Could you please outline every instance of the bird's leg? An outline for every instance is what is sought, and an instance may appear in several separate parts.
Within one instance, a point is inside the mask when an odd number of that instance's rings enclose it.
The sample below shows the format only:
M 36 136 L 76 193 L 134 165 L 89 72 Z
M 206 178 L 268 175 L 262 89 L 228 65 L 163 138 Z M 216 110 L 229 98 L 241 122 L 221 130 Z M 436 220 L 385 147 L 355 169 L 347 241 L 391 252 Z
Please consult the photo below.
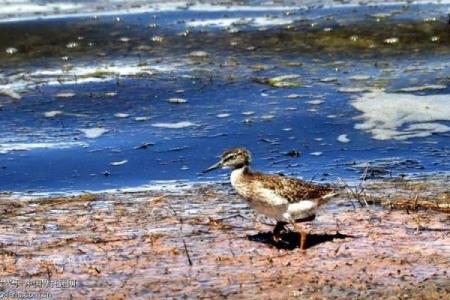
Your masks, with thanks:
M 300 228 L 296 225 L 295 221 L 292 221 L 291 223 L 295 230 L 296 231 L 300 234 L 300 241 L 299 246 L 301 250 L 306 250 L 306 244 L 307 232 Z
M 300 235 L 300 249 L 302 250 L 306 250 L 306 244 L 307 232 L 306 232 L 302 230 L 300 232 L 301 237 Z
M 279 242 L 281 240 L 281 236 L 282 232 L 286 230 L 285 225 L 288 223 L 277 221 L 277 223 L 273 231 L 273 238 L 274 242 Z

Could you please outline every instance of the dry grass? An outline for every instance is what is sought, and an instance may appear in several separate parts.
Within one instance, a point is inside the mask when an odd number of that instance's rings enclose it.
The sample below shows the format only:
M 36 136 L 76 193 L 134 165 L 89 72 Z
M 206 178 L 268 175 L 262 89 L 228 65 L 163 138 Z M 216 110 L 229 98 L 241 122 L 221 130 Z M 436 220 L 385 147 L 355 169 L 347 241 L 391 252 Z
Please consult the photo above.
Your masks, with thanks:
M 358 185 L 351 186 L 341 180 L 340 186 L 345 192 L 346 197 L 351 200 L 352 206 L 354 200 L 358 203 L 360 207 L 367 207 L 370 205 L 380 205 L 392 209 L 398 209 L 407 211 L 432 210 L 450 213 L 450 191 L 448 187 L 449 178 L 445 177 L 437 178 L 434 180 L 421 181 L 400 179 L 396 178 L 391 180 L 379 181 L 366 181 L 367 169 L 366 169 Z

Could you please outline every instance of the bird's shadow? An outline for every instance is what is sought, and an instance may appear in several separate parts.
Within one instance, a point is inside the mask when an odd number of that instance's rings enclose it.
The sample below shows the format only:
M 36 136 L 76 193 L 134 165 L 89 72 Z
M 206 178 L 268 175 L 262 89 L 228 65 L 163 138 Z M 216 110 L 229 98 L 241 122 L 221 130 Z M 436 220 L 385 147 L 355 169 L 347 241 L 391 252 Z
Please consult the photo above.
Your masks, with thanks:
M 260 232 L 256 234 L 247 236 L 249 240 L 274 246 L 279 249 L 292 250 L 299 247 L 300 243 L 300 234 L 293 231 L 289 231 L 281 235 L 281 241 L 275 242 L 273 238 L 272 232 Z M 308 234 L 306 240 L 306 249 L 316 246 L 316 245 L 337 239 L 354 238 L 354 236 L 342 234 L 338 232 L 334 234 Z

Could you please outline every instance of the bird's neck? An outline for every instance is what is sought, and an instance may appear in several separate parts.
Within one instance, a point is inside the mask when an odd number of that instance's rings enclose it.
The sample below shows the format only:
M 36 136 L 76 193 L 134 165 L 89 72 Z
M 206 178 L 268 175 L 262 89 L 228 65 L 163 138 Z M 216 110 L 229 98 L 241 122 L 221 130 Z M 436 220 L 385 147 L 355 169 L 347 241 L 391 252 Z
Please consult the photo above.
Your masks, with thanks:
M 239 183 L 244 177 L 246 175 L 250 173 L 250 170 L 248 165 L 243 165 L 242 167 L 236 168 L 231 172 L 230 181 L 233 186 L 239 184 Z

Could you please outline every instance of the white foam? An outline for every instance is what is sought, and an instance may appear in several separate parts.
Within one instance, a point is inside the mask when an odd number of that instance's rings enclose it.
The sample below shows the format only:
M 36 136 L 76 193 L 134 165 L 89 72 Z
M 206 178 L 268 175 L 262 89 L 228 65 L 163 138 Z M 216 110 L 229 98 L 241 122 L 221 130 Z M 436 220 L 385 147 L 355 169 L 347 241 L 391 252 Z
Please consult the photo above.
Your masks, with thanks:
M 2 3 L 0 7 L 0 14 L 8 15 L 9 14 L 23 14 L 30 13 L 34 14 L 43 13 L 51 13 L 61 11 L 74 11 L 80 9 L 85 6 L 81 4 L 69 3 L 48 3 L 44 5 L 23 2 L 13 1 L 17 3 Z
M 360 129 L 372 134 L 373 138 L 379 140 L 386 140 L 391 139 L 400 140 L 404 140 L 417 137 L 426 137 L 436 133 L 450 132 L 450 127 L 437 121 L 450 121 L 450 95 L 434 95 L 422 96 L 407 94 L 386 93 L 382 91 L 367 93 L 362 95 L 352 102 L 353 107 L 363 113 L 357 118 L 363 121 L 355 125 L 355 129 Z
M 182 98 L 169 98 L 167 101 L 170 103 L 177 104 L 181 104 L 189 102 L 186 99 Z
M 189 53 L 189 56 L 192 58 L 205 58 L 209 56 L 208 52 L 199 50 L 195 51 L 193 51 Z
M 317 100 L 313 100 L 307 101 L 308 104 L 315 105 L 319 105 L 325 102 L 324 100 L 316 99 Z
M 256 17 L 254 18 L 220 18 L 200 20 L 195 20 L 186 22 L 186 26 L 191 27 L 214 27 L 225 28 L 233 26 L 250 26 L 254 27 L 275 26 L 279 26 L 292 24 L 294 20 L 290 19 L 283 18 L 267 17 Z
M 373 90 L 372 88 L 368 87 L 342 87 L 337 89 L 339 90 L 337 91 L 344 93 L 356 93 L 367 92 Z
M 49 69 L 37 70 L 31 73 L 31 76 L 36 77 L 40 77 L 44 76 L 49 77 L 65 77 L 69 79 L 73 79 L 70 77 L 76 77 L 80 80 L 87 78 L 108 78 L 120 76 L 152 75 L 157 71 L 171 71 L 174 69 L 155 65 L 154 68 L 143 67 L 130 64 L 129 62 L 123 61 L 104 66 L 100 65 L 96 66 L 76 66 L 69 70 L 64 70 L 60 68 L 56 69 Z
M 334 82 L 338 81 L 337 77 L 324 77 L 326 78 L 322 78 L 318 81 L 326 83 L 332 82 Z
M 400 91 L 407 92 L 423 91 L 428 90 L 435 90 L 446 89 L 447 87 L 446 85 L 436 84 L 432 84 L 428 85 L 416 86 L 401 88 Z
M 119 161 L 111 162 L 110 165 L 115 166 L 120 166 L 125 164 L 129 161 L 127 160 L 121 160 L 123 161 Z
M 355 76 L 350 76 L 349 78 L 350 80 L 361 81 L 367 80 L 371 78 L 370 76 L 366 75 L 353 75 Z
M 19 94 L 19 92 L 10 88 L 4 87 L 0 87 L 0 95 L 6 96 L 9 97 L 14 100 L 19 100 L 23 97 Z
M 61 93 L 57 93 L 56 96 L 56 97 L 61 98 L 70 98 L 75 96 L 77 94 L 73 92 L 59 92 Z
M 1 76 L 0 79 L 1 84 L 0 85 L 0 95 L 3 95 L 9 97 L 14 100 L 19 100 L 23 97 L 21 94 L 34 85 L 30 82 L 29 78 L 28 73 L 22 73 L 20 72 L 13 75 L 7 76 Z
M 107 65 L 89 65 L 79 64 L 68 70 L 60 68 L 37 69 L 33 71 L 25 73 L 20 73 L 6 77 L 1 78 L 3 84 L 0 84 L 0 95 L 4 95 L 16 100 L 21 99 L 21 94 L 38 86 L 51 85 L 80 84 L 94 82 L 103 82 L 113 80 L 122 77 L 143 76 L 141 75 L 150 76 L 156 73 L 162 73 L 182 70 L 185 65 L 182 61 L 165 64 L 149 61 L 148 64 L 152 67 L 146 66 L 140 66 L 138 61 L 130 60 L 116 60 Z M 61 98 L 69 98 L 76 95 L 72 92 L 68 91 L 59 93 L 55 96 Z
M 253 19 L 251 24 L 258 27 L 265 26 L 280 26 L 292 24 L 295 21 L 292 19 L 283 18 L 263 17 L 258 17 Z
M 221 118 L 227 118 L 231 116 L 231 114 L 227 113 L 220 113 L 222 114 L 217 114 L 216 117 Z
M 75 147 L 82 147 L 87 146 L 87 144 L 80 142 L 43 142 L 41 143 L 6 143 L 0 144 L 0 154 L 5 154 L 10 152 L 19 151 L 29 151 L 35 149 L 63 149 Z
M 135 117 L 134 120 L 140 122 L 146 121 L 151 119 L 151 118 L 146 116 L 143 116 L 139 117 Z
M 49 111 L 44 113 L 44 116 L 47 118 L 52 118 L 57 116 L 63 113 L 62 111 L 58 111 L 54 110 L 56 111 Z
M 348 134 L 342 134 L 338 136 L 337 139 L 339 142 L 344 143 L 349 143 L 350 141 L 350 140 L 347 135 Z
M 196 20 L 186 22 L 186 26 L 191 27 L 229 27 L 235 24 L 241 20 L 243 20 L 244 19 L 236 18 L 218 18 L 216 19 Z
M 169 1 L 154 3 L 141 2 L 139 6 L 131 6 L 120 9 L 111 8 L 107 7 L 106 11 L 99 11 L 89 1 L 85 3 L 75 4 L 48 4 L 42 5 L 30 4 L 22 6 L 22 11 L 16 10 L 23 4 L 12 4 L 2 3 L 2 7 L 0 10 L 0 16 L 6 16 L 0 22 L 16 22 L 40 19 L 53 19 L 79 17 L 102 16 L 114 16 L 128 14 L 134 14 L 156 12 L 170 12 L 183 10 L 205 12 L 235 11 L 248 12 L 259 12 L 282 11 L 296 10 L 300 8 L 299 6 L 286 6 L 264 5 L 253 6 L 247 5 L 218 5 L 197 3 L 190 6 L 186 1 L 173 2 Z M 8 15 L 16 15 L 11 17 Z
M 152 126 L 161 128 L 176 129 L 189 128 L 187 127 L 197 126 L 196 124 L 188 121 L 181 121 L 183 122 L 169 123 L 156 123 L 152 124 Z
M 285 6 L 263 5 L 254 6 L 246 5 L 232 5 L 228 6 L 224 5 L 217 5 L 206 3 L 200 4 L 202 3 L 197 3 L 188 7 L 189 10 L 194 11 L 204 11 L 208 12 L 227 11 L 236 11 L 249 12 L 280 11 L 284 11 L 296 9 L 299 9 L 299 6 Z
M 124 4 L 124 1 L 107 1 L 102 5 L 102 9 L 100 12 L 97 5 L 93 5 L 93 1 L 88 1 L 80 3 L 60 3 L 32 4 L 27 1 L 13 0 L 9 0 L 0 6 L 0 23 L 9 22 L 17 22 L 41 19 L 54 19 L 80 17 L 105 16 L 114 16 L 128 14 L 167 12 L 179 11 L 184 10 L 188 11 L 209 12 L 265 12 L 288 11 L 297 10 L 319 5 L 323 8 L 344 8 L 359 7 L 361 4 L 357 1 L 351 1 L 348 3 L 341 3 L 334 1 L 302 1 L 302 5 L 274 5 L 270 3 L 258 5 L 219 5 L 208 3 L 197 3 L 191 4 L 186 1 L 167 1 L 155 2 L 134 0 Z M 368 6 L 374 5 L 383 6 L 392 6 L 405 5 L 402 1 L 383 2 L 375 1 L 374 3 L 362 4 Z M 421 4 L 436 3 L 436 0 L 416 0 L 409 4 Z M 440 0 L 439 3 L 443 5 L 450 3 L 450 0 Z M 119 2 L 122 7 L 118 9 L 114 3 Z
M 115 113 L 114 116 L 118 118 L 128 118 L 130 115 L 126 113 Z
M 102 128 L 90 128 L 86 129 L 79 129 L 80 131 L 84 133 L 87 138 L 94 139 L 99 137 L 109 131 L 108 129 Z
M 213 181 L 201 181 L 173 180 L 156 180 L 150 182 L 147 184 L 131 187 L 125 187 L 114 189 L 92 190 L 78 190 L 64 191 L 64 190 L 52 192 L 18 192 L 8 193 L 8 195 L 23 200 L 45 197 L 60 196 L 76 196 L 88 194 L 98 195 L 99 194 L 135 193 L 156 192 L 162 192 L 173 195 L 182 194 L 193 190 L 194 186 L 204 186 L 218 183 Z

